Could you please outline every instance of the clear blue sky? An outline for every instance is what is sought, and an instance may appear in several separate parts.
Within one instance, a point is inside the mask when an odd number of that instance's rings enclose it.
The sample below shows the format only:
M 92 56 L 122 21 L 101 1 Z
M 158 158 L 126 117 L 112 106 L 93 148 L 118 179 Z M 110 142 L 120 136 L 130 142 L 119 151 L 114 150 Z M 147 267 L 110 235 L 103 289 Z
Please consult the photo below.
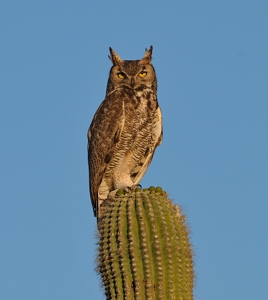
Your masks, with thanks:
M 0 5 L 0 165 L 1 179 L 0 228 L 0 300 L 15 300 L 104 299 L 99 280 L 94 270 L 96 221 L 93 215 L 88 192 L 87 129 L 98 106 L 104 98 L 108 74 L 111 64 L 108 58 L 108 47 L 112 46 L 123 59 L 138 59 L 143 56 L 145 48 L 154 45 L 153 62 L 158 75 L 158 98 L 163 112 L 164 138 L 142 183 L 143 187 L 160 185 L 184 210 L 192 231 L 191 239 L 195 252 L 195 266 L 196 276 L 195 299 L 214 300 L 237 300 L 268 299 L 268 238 L 268 12 L 268 1 L 260 1 L 139 1 L 23 1 L 1 0 Z

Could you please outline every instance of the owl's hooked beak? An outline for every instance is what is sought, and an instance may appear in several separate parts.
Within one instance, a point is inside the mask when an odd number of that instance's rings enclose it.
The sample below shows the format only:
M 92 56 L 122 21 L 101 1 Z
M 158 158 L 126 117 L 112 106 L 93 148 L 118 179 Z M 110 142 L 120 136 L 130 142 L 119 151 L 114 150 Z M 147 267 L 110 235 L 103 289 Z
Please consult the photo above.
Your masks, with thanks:
M 135 83 L 134 78 L 131 78 L 131 87 L 134 88 Z

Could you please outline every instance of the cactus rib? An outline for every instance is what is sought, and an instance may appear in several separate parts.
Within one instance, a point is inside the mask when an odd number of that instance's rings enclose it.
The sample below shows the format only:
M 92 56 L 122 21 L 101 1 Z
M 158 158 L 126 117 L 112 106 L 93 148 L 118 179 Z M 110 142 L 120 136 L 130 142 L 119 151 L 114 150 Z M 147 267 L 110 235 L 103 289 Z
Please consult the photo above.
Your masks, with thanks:
M 98 265 L 97 269 L 101 276 L 107 300 L 121 299 L 128 300 L 169 300 L 174 299 L 193 300 L 193 263 L 191 246 L 189 240 L 189 231 L 185 223 L 185 216 L 181 214 L 180 209 L 169 200 L 162 189 L 150 187 L 149 189 L 139 189 L 127 193 L 119 191 L 114 198 L 105 201 L 102 208 L 103 212 L 98 224 L 99 233 L 98 252 Z

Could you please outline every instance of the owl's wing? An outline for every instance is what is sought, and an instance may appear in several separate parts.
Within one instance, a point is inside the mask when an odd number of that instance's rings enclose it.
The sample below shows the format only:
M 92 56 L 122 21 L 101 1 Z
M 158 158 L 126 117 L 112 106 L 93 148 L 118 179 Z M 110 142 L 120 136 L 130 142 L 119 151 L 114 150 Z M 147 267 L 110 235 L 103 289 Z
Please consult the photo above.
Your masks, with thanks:
M 107 95 L 95 114 L 89 129 L 88 132 L 88 161 L 90 177 L 90 194 L 95 216 L 98 208 L 98 189 L 102 181 L 107 166 L 113 155 L 117 142 L 118 142 L 124 126 L 125 113 L 124 106 L 124 102 L 118 93 L 114 92 Z

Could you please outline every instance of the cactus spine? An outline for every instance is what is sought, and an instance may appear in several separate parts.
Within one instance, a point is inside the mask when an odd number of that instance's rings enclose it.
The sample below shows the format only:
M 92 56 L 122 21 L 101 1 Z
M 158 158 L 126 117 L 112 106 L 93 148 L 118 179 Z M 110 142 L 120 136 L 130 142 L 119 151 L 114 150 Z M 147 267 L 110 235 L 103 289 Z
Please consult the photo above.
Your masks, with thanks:
M 160 188 L 152 188 L 146 189 L 141 189 L 128 193 L 119 190 L 114 198 L 103 202 L 103 216 L 99 221 L 98 226 L 99 232 L 97 269 L 101 276 L 107 299 L 112 300 L 116 299 L 133 300 L 148 300 L 163 299 L 168 300 L 177 299 L 188 300 L 193 299 L 193 280 L 194 276 L 193 267 L 192 252 L 188 235 L 189 231 L 185 223 L 185 216 L 181 214 L 179 207 L 171 202 L 164 191 Z

